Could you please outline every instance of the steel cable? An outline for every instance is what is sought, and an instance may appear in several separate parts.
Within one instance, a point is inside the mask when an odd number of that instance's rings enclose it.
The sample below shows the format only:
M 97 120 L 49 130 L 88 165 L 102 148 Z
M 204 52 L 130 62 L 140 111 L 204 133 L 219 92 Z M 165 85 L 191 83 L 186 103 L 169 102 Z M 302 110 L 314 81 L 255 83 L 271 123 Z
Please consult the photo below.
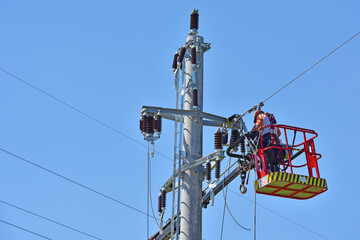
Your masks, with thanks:
M 0 202 L 7 205 L 17 209 L 33 215 L 46 220 L 50 222 L 54 223 L 72 230 L 87 236 L 91 237 L 95 239 L 101 240 L 101 239 L 92 235 L 82 231 L 69 226 L 56 221 L 43 216 L 30 211 L 20 207 L 14 205 L 10 203 L 6 202 L 2 200 L 0 200 Z
M 8 222 L 0 219 L 0 222 L 2 222 L 9 225 L 22 230 L 38 236 L 45 239 L 51 240 L 53 239 L 44 236 L 35 232 L 29 230 L 14 224 Z
M 120 201 L 112 197 L 93 189 L 75 181 L 60 174 L 46 168 L 42 166 L 28 160 L 15 154 L 8 151 L 2 148 L 0 148 L 0 151 L 2 151 L 12 156 L 30 164 L 31 165 L 37 167 L 54 175 L 65 180 L 81 187 L 99 195 L 112 201 L 119 204 L 138 212 L 144 215 L 148 216 L 146 213 L 138 209 Z M 154 217 L 152 216 L 151 216 L 149 217 Z

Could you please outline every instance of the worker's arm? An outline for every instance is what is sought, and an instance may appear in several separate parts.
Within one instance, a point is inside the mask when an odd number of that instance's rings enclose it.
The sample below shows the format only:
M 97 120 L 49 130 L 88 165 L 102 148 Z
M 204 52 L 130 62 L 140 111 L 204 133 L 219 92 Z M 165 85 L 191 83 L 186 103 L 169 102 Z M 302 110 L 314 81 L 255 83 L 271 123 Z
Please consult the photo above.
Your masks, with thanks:
M 260 130 L 258 129 L 262 126 L 263 122 L 263 114 L 260 114 L 257 118 L 254 126 L 252 130 L 252 131 L 256 130 Z

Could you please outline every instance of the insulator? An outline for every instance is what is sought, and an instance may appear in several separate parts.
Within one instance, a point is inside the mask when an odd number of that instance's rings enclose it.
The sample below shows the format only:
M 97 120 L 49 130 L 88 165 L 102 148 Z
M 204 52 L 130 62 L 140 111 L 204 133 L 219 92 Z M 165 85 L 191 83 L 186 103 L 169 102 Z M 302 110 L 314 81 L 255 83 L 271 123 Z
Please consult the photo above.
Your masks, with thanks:
M 160 115 L 158 115 L 156 119 L 155 117 L 155 121 L 154 128 L 155 132 L 156 132 L 160 133 L 162 129 L 162 116 Z
M 178 62 L 182 63 L 183 60 L 185 55 L 186 49 L 185 47 L 182 47 L 180 51 L 180 55 L 178 59 Z
M 142 115 L 139 122 L 140 122 L 139 126 L 140 125 L 139 127 L 141 132 L 144 132 L 145 129 L 144 124 L 144 118 Z
M 166 193 L 164 189 L 161 194 L 162 196 L 162 206 L 165 210 L 166 206 Z
M 207 163 L 206 161 L 206 177 L 207 181 L 211 181 L 211 164 L 209 160 Z
M 245 138 L 243 138 L 240 143 L 241 151 L 243 153 L 245 153 Z
M 194 9 L 191 14 L 190 21 L 190 29 L 198 29 L 199 21 L 199 17 L 198 10 L 196 10 Z
M 193 106 L 197 106 L 196 107 L 198 106 L 198 92 L 197 88 L 194 88 L 193 91 Z
M 222 139 L 223 145 L 224 145 L 228 143 L 228 133 L 227 132 L 223 132 L 223 141 Z
M 162 198 L 162 194 L 159 194 L 158 199 L 158 213 L 161 213 L 162 211 L 162 204 L 163 202 Z
M 216 160 L 215 173 L 215 178 L 218 179 L 220 178 L 220 160 Z
M 196 49 L 197 48 L 193 47 L 191 49 L 191 63 L 194 65 L 196 65 Z
M 177 68 L 177 62 L 179 54 L 177 53 L 175 53 L 173 61 L 172 67 L 173 73 Z
M 179 63 L 179 67 L 182 71 L 183 69 L 182 63 Z
M 152 116 L 146 116 L 146 133 L 152 134 L 153 132 L 154 134 L 154 117 Z
M 215 133 L 214 136 L 214 148 L 217 149 L 222 149 L 222 133 L 219 128 Z
M 230 145 L 237 141 L 239 138 L 239 134 L 238 130 L 234 129 L 233 129 L 231 133 Z

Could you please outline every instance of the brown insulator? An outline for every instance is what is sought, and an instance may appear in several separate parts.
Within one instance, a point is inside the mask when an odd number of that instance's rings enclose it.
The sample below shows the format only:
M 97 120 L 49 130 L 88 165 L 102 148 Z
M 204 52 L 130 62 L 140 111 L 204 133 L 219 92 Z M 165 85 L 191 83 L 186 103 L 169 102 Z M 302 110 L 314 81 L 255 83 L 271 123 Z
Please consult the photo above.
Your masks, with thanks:
M 140 125 L 139 123 L 140 126 L 139 127 L 141 132 L 143 133 L 145 129 L 144 124 L 144 118 L 142 115 L 140 119 Z
M 173 61 L 172 67 L 173 73 L 177 68 L 177 63 L 179 54 L 177 53 L 175 53 Z
M 155 132 L 156 132 L 160 133 L 162 129 L 162 116 L 160 115 L 158 115 L 156 119 L 155 117 L 155 125 L 154 123 L 155 129 L 154 127 Z
M 209 160 L 207 163 L 206 161 L 206 177 L 207 181 L 211 181 L 211 164 Z
M 161 194 L 162 196 L 162 206 L 165 210 L 166 206 L 166 193 L 164 189 Z
M 191 49 L 191 63 L 194 65 L 196 65 L 196 49 L 197 48 L 193 47 Z
M 186 49 L 185 47 L 182 47 L 180 51 L 180 54 L 178 60 L 179 63 L 182 63 L 183 60 L 185 55 Z
M 222 133 L 220 129 L 219 129 L 215 132 L 214 137 L 214 149 L 222 149 Z
M 239 138 L 239 134 L 238 130 L 234 129 L 231 131 L 231 134 L 230 145 L 237 141 Z
M 147 133 L 151 134 L 154 133 L 154 117 L 152 116 L 148 116 L 144 117 L 146 118 L 146 133 Z
M 158 213 L 161 213 L 162 211 L 162 204 L 163 202 L 162 198 L 162 194 L 159 194 L 158 199 Z
M 245 138 L 243 138 L 240 143 L 241 151 L 241 153 L 245 153 Z
M 215 178 L 218 179 L 220 178 L 220 160 L 216 160 L 215 173 Z
M 196 29 L 197 31 L 199 24 L 199 17 L 198 10 L 196 10 L 194 9 L 191 14 L 190 21 L 190 29 Z
M 193 91 L 193 106 L 197 107 L 198 105 L 198 92 L 197 88 L 194 88 Z

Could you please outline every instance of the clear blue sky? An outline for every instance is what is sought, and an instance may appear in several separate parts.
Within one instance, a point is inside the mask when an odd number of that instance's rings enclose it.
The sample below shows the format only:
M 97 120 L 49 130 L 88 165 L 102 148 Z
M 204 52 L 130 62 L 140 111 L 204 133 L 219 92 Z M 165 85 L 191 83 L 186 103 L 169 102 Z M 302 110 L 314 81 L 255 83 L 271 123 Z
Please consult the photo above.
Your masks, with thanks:
M 359 31 L 360 5 L 359 1 L 221 1 L 96 1 L 13 1 L 0 1 L 0 67 L 145 144 L 138 128 L 141 105 L 175 107 L 175 97 L 171 67 L 174 52 L 184 43 L 189 31 L 189 16 L 193 8 L 199 9 L 200 17 L 199 32 L 212 47 L 205 55 L 204 80 L 204 111 L 227 117 L 235 113 L 242 113 L 268 96 Z M 330 239 L 355 239 L 360 235 L 358 175 L 359 158 L 357 150 L 360 146 L 358 125 L 359 114 L 360 37 L 357 37 L 316 67 L 266 103 L 264 110 L 275 113 L 279 123 L 314 129 L 320 134 L 316 142 L 317 150 L 323 157 L 319 162 L 321 176 L 327 179 L 329 191 L 306 202 L 258 195 L 257 202 L 292 221 L 290 221 L 259 206 L 257 210 L 257 239 L 325 239 L 293 222 L 304 226 Z M 7 74 L 0 72 L 0 147 L 146 212 L 147 152 L 146 148 L 112 131 L 22 83 Z M 105 240 L 126 239 L 146 239 L 146 216 L 79 187 L 0 151 L 0 200 L 7 202 L 91 234 Z M 0 219 L 17 225 L 56 240 L 65 239 L 92 239 L 78 233 L 13 208 L 0 202 Z M 203 211 L 203 238 L 207 240 L 219 239 L 223 206 L 223 199 L 219 194 L 214 205 Z M 253 203 L 229 191 L 228 203 L 237 221 L 249 228 L 253 228 Z M 171 174 L 172 168 L 171 162 L 157 154 L 152 160 L 152 189 L 155 208 L 158 189 Z M 173 126 L 171 122 L 164 121 L 162 138 L 156 142 L 156 150 L 167 156 L 172 156 Z M 240 229 L 226 213 L 223 239 L 252 239 L 253 233 Z M 0 222 L 0 239 L 9 240 L 21 239 L 36 240 L 41 238 Z M 213 152 L 213 128 L 204 128 L 204 155 Z M 245 198 L 254 199 L 253 174 Z M 237 192 L 241 180 L 237 179 L 229 186 L 232 191 Z M 156 222 L 150 221 L 150 234 L 157 232 Z M 250 128 L 253 120 L 248 117 L 244 119 Z

